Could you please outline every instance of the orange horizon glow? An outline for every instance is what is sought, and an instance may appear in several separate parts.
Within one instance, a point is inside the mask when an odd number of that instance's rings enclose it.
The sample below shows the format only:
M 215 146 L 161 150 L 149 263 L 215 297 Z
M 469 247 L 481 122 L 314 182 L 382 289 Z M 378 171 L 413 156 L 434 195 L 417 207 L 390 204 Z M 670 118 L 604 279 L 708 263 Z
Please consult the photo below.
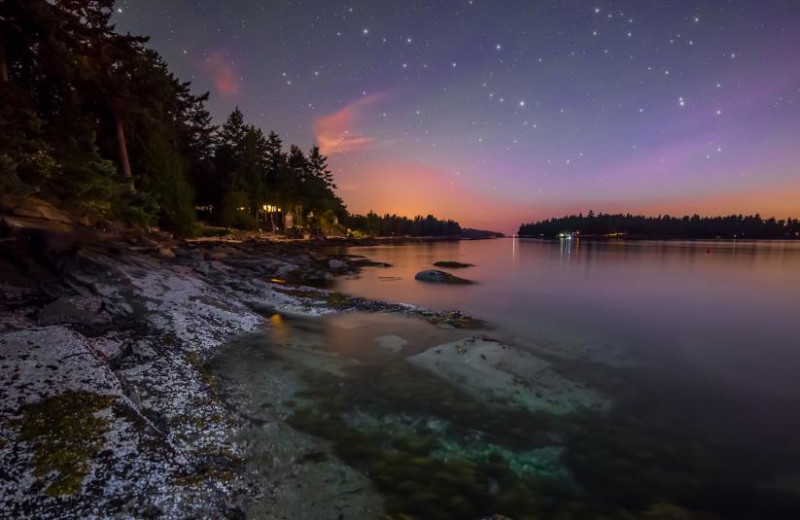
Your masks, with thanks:
M 456 182 L 452 177 L 431 166 L 399 162 L 387 163 L 372 166 L 370 175 L 342 172 L 339 192 L 346 202 L 351 212 L 362 214 L 373 211 L 381 215 L 392 214 L 409 217 L 432 214 L 438 218 L 457 220 L 462 226 L 503 232 L 508 234 L 516 232 L 520 224 L 572 214 L 587 213 L 590 209 L 596 212 L 641 214 L 648 216 L 669 215 L 680 216 L 697 214 L 703 216 L 720 216 L 735 214 L 760 214 L 764 218 L 800 218 L 800 183 L 780 189 L 751 190 L 747 193 L 730 193 L 696 196 L 689 198 L 651 198 L 643 197 L 636 201 L 622 200 L 599 203 L 579 200 L 528 203 L 505 199 L 498 195 L 478 192 Z

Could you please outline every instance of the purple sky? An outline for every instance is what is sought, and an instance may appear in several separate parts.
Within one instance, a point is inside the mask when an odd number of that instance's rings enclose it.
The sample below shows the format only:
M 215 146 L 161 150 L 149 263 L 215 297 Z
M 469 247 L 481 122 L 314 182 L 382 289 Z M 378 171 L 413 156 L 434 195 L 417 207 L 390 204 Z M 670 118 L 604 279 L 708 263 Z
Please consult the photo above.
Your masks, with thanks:
M 703 0 L 551 1 L 285 1 L 187 2 L 160 0 L 119 1 L 116 21 L 120 30 L 152 36 L 151 42 L 181 78 L 191 80 L 197 91 L 211 90 L 210 110 L 219 122 L 238 104 L 250 122 L 306 148 L 317 141 L 329 155 L 343 197 L 351 210 L 406 213 L 428 212 L 457 219 L 464 225 L 514 231 L 520 222 L 586 210 L 656 213 L 748 213 L 800 218 L 800 1 Z

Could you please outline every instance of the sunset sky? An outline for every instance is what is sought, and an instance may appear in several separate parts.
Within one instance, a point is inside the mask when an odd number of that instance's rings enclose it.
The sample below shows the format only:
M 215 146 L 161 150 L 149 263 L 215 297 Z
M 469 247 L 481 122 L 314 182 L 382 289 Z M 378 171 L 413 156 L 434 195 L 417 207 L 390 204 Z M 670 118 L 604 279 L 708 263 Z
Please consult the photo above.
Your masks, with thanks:
M 589 211 L 685 214 L 756 213 L 783 218 L 800 214 L 800 2 L 743 0 L 610 1 L 556 0 L 350 1 L 208 1 L 128 0 L 119 3 L 115 19 L 119 30 L 152 36 L 150 45 L 160 52 L 181 79 L 192 81 L 195 91 L 211 91 L 209 107 L 219 123 L 238 105 L 249 121 L 307 149 L 316 141 L 329 156 L 341 195 L 352 212 L 429 213 L 461 221 L 462 225 L 512 232 L 524 221 Z

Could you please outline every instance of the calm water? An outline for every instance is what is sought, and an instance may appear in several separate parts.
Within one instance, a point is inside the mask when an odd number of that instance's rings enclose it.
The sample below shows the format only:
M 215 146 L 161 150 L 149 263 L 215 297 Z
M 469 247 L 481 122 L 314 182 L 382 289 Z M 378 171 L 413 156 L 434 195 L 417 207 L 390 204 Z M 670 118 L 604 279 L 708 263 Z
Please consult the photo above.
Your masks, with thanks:
M 357 277 L 337 279 L 337 291 L 370 298 L 411 303 L 439 310 L 460 309 L 488 322 L 486 331 L 450 330 L 408 317 L 355 313 L 310 320 L 274 316 L 271 330 L 235 341 L 213 364 L 232 403 L 257 424 L 239 434 L 250 450 L 250 467 L 267 482 L 294 477 L 297 492 L 259 501 L 248 511 L 251 518 L 379 518 L 381 511 L 418 518 L 475 518 L 498 512 L 513 518 L 800 518 L 800 243 L 645 242 L 641 243 L 570 243 L 505 239 L 352 249 L 348 252 L 391 264 L 390 268 L 367 268 Z M 488 336 L 548 362 L 557 375 L 603 395 L 611 405 L 555 413 L 521 410 L 501 401 L 486 400 L 466 381 L 447 381 L 409 361 L 423 351 L 470 336 Z M 478 282 L 468 286 L 428 285 L 414 280 L 414 274 L 442 259 L 471 263 L 474 267 L 449 271 Z M 546 383 L 529 392 L 551 392 Z M 390 348 L 400 337 L 403 348 Z
M 800 398 L 800 242 L 696 242 L 580 243 L 506 239 L 502 240 L 450 242 L 378 248 L 352 248 L 351 252 L 393 265 L 390 269 L 368 269 L 357 279 L 341 280 L 336 288 L 342 292 L 383 300 L 413 303 L 440 310 L 459 309 L 485 319 L 522 342 L 581 344 L 612 343 L 641 358 L 652 357 L 731 384 L 736 388 L 775 393 L 790 398 Z M 434 286 L 414 281 L 414 274 L 440 260 L 457 260 L 475 267 L 448 271 L 479 282 L 470 286 Z

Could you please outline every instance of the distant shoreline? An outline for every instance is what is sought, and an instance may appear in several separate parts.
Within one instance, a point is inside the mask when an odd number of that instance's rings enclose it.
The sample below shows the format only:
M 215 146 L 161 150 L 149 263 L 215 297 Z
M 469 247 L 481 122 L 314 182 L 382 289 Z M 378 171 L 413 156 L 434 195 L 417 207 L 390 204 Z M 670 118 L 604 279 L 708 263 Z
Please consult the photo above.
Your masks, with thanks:
M 800 237 L 768 238 L 725 238 L 717 237 L 711 238 L 689 237 L 618 237 L 582 236 L 573 240 L 593 242 L 632 242 L 655 241 L 681 241 L 704 242 L 800 242 Z M 558 237 L 543 237 L 527 235 L 516 235 L 511 238 L 517 238 L 553 242 L 564 240 Z

